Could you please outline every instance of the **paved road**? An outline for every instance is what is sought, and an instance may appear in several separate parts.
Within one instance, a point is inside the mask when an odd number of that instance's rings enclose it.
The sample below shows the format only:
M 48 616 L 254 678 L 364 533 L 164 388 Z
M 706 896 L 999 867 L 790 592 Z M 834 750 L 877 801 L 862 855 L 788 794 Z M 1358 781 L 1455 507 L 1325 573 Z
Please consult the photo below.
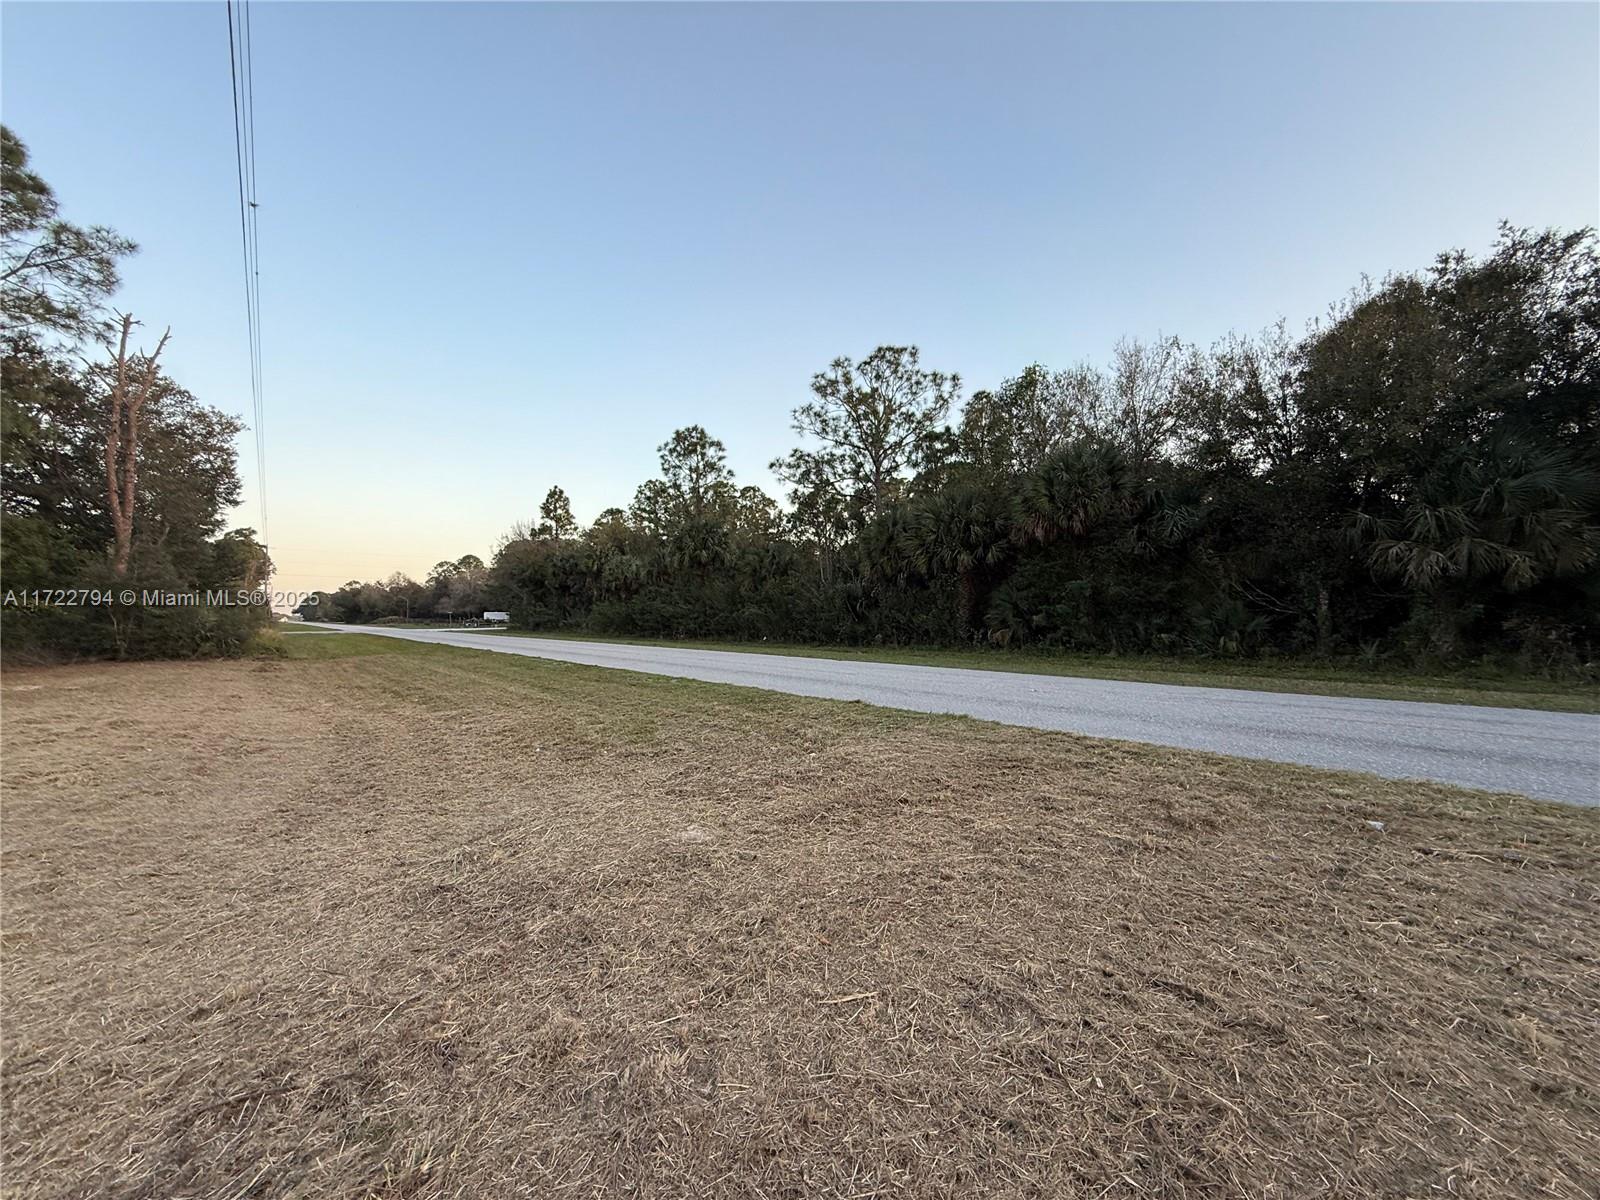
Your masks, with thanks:
M 959 714 L 1009 724 L 1371 773 L 1392 778 L 1419 778 L 1588 805 L 1600 805 L 1600 716 L 1446 704 L 1331 697 L 775 655 L 520 637 L 489 633 L 318 625 L 349 631 L 743 686 L 927 712 Z

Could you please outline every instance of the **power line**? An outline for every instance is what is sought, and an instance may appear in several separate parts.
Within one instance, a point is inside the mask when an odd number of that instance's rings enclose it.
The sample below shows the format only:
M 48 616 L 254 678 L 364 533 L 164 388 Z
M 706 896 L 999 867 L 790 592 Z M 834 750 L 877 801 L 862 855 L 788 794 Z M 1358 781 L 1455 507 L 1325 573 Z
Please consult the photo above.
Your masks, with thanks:
M 245 50 L 246 145 L 248 160 L 249 206 L 251 237 L 254 254 L 251 280 L 254 291 L 256 337 L 254 365 L 258 400 L 256 443 L 259 457 L 258 484 L 261 499 L 263 544 L 268 544 L 264 384 L 262 362 L 262 329 L 259 262 L 260 248 L 256 194 L 256 143 L 254 118 L 253 57 L 253 41 L 251 17 L 251 0 L 242 0 Z
M 239 18 L 235 18 L 235 0 L 226 0 L 227 15 L 241 237 L 244 271 L 252 412 L 261 521 L 261 542 L 271 550 L 268 523 L 260 310 L 259 238 L 253 94 L 253 59 L 249 0 L 239 0 Z

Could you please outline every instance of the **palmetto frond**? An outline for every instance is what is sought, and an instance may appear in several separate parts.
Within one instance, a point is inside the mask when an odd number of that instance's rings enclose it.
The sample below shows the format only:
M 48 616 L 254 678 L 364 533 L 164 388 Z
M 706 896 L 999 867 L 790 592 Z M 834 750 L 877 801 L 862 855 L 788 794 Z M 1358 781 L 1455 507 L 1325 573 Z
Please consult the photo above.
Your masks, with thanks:
M 1027 537 L 1040 542 L 1050 542 L 1060 536 L 1085 537 L 1111 519 L 1129 516 L 1140 506 L 1140 495 L 1127 459 L 1121 450 L 1109 442 L 1085 439 L 1076 441 L 1048 456 L 1022 484 L 1018 498 L 1019 526 Z
M 1600 477 L 1563 451 L 1503 439 L 1481 447 L 1465 447 L 1440 461 L 1421 482 L 1417 493 L 1394 520 L 1356 513 L 1349 528 L 1355 540 L 1369 545 L 1369 563 L 1378 574 L 1399 578 L 1412 588 L 1426 591 L 1450 579 L 1466 582 L 1496 578 L 1509 590 L 1522 590 L 1549 576 L 1566 575 L 1589 567 L 1600 553 L 1600 532 L 1585 511 L 1600 490 Z
M 1011 551 L 1010 513 L 998 496 L 983 487 L 955 487 L 941 493 L 908 515 L 902 545 L 908 557 L 924 575 L 945 572 L 961 574 L 1002 562 Z

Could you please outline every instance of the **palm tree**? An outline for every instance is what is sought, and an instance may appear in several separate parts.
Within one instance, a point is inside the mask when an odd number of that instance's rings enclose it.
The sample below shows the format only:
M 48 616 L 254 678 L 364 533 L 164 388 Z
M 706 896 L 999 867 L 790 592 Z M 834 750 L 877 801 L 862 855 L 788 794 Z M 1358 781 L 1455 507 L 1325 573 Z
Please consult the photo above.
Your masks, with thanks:
M 1084 438 L 1072 442 L 1043 459 L 1035 471 L 1023 480 L 1017 500 L 1018 526 L 1025 537 L 1043 544 L 1063 536 L 1084 539 L 1108 523 L 1133 517 L 1142 505 L 1139 484 L 1125 454 L 1115 445 L 1102 439 Z
M 1502 438 L 1484 448 L 1462 447 L 1442 457 L 1426 475 L 1396 517 L 1382 518 L 1357 513 L 1352 529 L 1358 539 L 1370 543 L 1368 562 L 1378 574 L 1398 578 L 1414 590 L 1429 591 L 1451 582 L 1474 583 L 1494 580 L 1509 591 L 1520 591 L 1544 579 L 1576 573 L 1593 563 L 1600 548 L 1600 531 L 1592 520 L 1600 486 L 1600 475 L 1563 451 Z
M 986 595 L 1014 550 L 1012 515 L 1009 505 L 994 491 L 976 483 L 961 483 L 934 494 L 910 513 L 901 541 L 907 559 L 926 577 L 955 576 L 962 618 L 968 630 L 976 628 Z
M 1461 631 L 1495 585 L 1512 594 L 1552 579 L 1574 576 L 1590 567 L 1600 553 L 1600 530 L 1596 521 L 1596 502 L 1600 495 L 1600 473 L 1565 451 L 1504 436 L 1485 445 L 1460 447 L 1439 458 L 1392 517 L 1356 513 L 1348 530 L 1355 542 L 1367 545 L 1368 562 L 1376 576 L 1397 578 L 1423 602 L 1431 625 L 1430 639 L 1437 650 L 1453 654 Z

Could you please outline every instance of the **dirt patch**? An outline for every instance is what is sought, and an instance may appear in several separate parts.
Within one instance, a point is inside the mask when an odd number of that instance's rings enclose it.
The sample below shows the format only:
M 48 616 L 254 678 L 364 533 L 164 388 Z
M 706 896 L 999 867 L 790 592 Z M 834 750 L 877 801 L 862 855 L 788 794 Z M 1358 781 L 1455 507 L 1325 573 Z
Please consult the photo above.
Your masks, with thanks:
M 21 1196 L 1266 1196 L 1590 1196 L 1600 1153 L 1600 816 L 1532 802 L 429 647 L 344 659 L 330 641 L 311 662 L 90 667 L 6 672 L 4 700 L 4 1121 L 7 1193 Z

